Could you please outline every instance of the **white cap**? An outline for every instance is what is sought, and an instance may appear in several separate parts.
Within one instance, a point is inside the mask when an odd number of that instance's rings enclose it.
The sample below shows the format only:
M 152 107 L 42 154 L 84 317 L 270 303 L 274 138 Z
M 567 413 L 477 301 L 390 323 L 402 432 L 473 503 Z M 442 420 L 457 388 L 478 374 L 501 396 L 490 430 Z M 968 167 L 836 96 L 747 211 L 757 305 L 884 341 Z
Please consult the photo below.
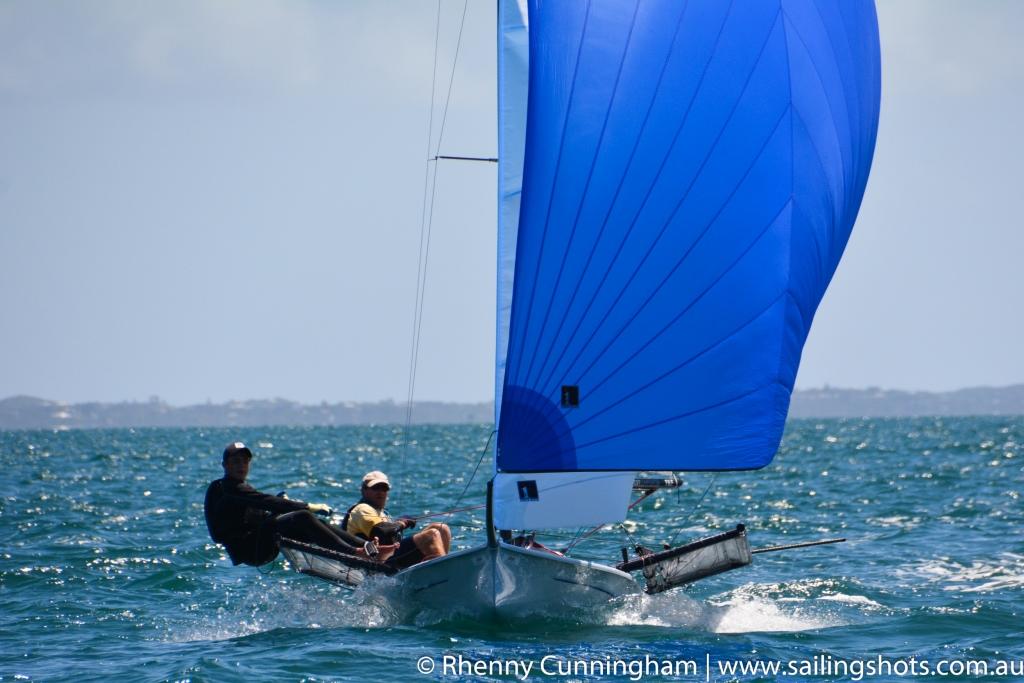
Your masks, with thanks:
M 380 471 L 370 471 L 362 478 L 362 486 L 365 488 L 369 488 L 382 483 L 386 484 L 390 490 L 391 485 L 387 475 Z

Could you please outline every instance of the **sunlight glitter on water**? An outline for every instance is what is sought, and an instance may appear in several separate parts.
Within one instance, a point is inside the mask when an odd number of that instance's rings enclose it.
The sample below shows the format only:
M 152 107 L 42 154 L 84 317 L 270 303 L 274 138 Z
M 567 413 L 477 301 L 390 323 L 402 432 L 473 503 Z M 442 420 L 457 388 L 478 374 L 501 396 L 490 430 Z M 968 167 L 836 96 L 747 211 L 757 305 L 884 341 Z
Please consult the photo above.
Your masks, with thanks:
M 968 565 L 947 559 L 936 559 L 923 562 L 907 569 L 902 569 L 900 574 L 921 577 L 930 582 L 942 584 L 943 590 L 967 593 L 983 593 L 1024 587 L 1024 555 L 1012 553 L 1002 553 L 999 560 L 975 560 Z
M 648 650 L 666 656 L 749 656 L 750 652 L 806 657 L 824 650 L 844 657 L 883 651 L 971 653 L 975 657 L 1024 658 L 1018 639 L 1020 603 L 1024 602 L 1024 557 L 1016 540 L 1024 520 L 1018 493 L 1024 490 L 1024 471 L 1000 452 L 1003 467 L 986 466 L 1000 444 L 1024 442 L 1024 420 L 975 419 L 794 422 L 773 465 L 757 472 L 687 476 L 685 487 L 633 509 L 631 535 L 647 544 L 691 540 L 746 523 L 754 547 L 844 535 L 848 544 L 756 556 L 753 565 L 664 594 L 632 596 L 603 610 L 487 623 L 458 613 L 428 614 L 392 602 L 387 580 L 350 592 L 286 570 L 280 561 L 260 571 L 231 565 L 222 548 L 210 541 L 201 512 L 205 485 L 220 474 L 220 450 L 233 439 L 272 444 L 250 476 L 261 490 L 295 489 L 295 496 L 344 508 L 358 497 L 358 479 L 370 464 L 390 473 L 401 493 L 395 514 L 448 510 L 469 479 L 492 427 L 414 427 L 408 459 L 392 428 L 265 428 L 246 430 L 114 430 L 0 433 L 0 539 L 0 580 L 5 602 L 0 614 L 0 672 L 48 681 L 82 670 L 103 681 L 135 681 L 143 665 L 152 679 L 404 680 L 416 676 L 416 657 L 439 650 L 537 658 L 549 653 L 601 657 Z M 617 529 L 590 537 L 579 557 L 613 563 L 632 539 Z M 457 548 L 481 543 L 484 515 L 475 511 L 450 518 Z M 481 504 L 484 485 L 478 476 L 462 504 Z M 979 453 L 985 440 L 997 445 Z

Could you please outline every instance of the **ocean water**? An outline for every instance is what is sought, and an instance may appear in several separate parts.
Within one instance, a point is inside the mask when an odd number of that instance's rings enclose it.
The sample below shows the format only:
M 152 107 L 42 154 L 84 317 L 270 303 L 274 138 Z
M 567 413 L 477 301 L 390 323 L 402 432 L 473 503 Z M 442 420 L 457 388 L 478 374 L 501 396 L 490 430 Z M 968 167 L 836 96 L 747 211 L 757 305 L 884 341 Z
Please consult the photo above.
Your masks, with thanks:
M 625 529 L 608 529 L 578 546 L 575 556 L 614 562 L 630 537 L 652 546 L 678 535 L 678 543 L 746 523 L 754 547 L 845 535 L 844 544 L 758 555 L 748 567 L 659 595 L 632 597 L 591 613 L 546 615 L 507 623 L 481 623 L 451 614 L 429 614 L 385 601 L 386 586 L 371 585 L 353 592 L 289 571 L 281 560 L 263 569 L 233 566 L 207 536 L 201 508 L 206 484 L 221 475 L 220 452 L 226 442 L 242 438 L 256 450 L 249 481 L 263 490 L 343 508 L 356 498 L 359 478 L 370 468 L 388 470 L 397 486 L 390 507 L 396 513 L 424 514 L 452 508 L 479 460 L 491 426 L 413 427 L 410 446 L 403 446 L 400 427 L 40 431 L 0 432 L 0 680 L 152 681 L 331 680 L 770 680 L 923 680 L 940 665 L 948 680 L 1024 680 L 1024 417 L 792 421 L 774 464 L 758 472 L 686 475 L 684 488 L 652 497 L 634 511 Z M 450 517 L 458 547 L 476 546 L 483 539 L 483 511 L 473 510 Z M 486 459 L 459 506 L 482 504 Z M 730 671 L 722 666 L 769 666 L 772 661 L 785 668 Z M 557 534 L 545 539 L 556 548 L 568 540 Z M 678 676 L 662 676 L 668 664 Z

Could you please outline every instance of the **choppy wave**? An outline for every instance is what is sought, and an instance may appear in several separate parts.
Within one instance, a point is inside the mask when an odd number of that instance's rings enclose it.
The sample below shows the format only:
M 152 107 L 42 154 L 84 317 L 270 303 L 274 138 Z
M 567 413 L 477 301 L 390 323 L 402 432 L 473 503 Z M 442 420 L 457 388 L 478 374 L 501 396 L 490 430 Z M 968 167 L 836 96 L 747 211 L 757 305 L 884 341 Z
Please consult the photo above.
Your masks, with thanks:
M 680 591 L 672 591 L 651 596 L 634 596 L 615 613 L 608 623 L 614 625 L 639 624 L 651 626 L 679 627 L 718 633 L 796 632 L 836 627 L 861 622 L 887 608 L 864 594 L 841 592 L 858 588 L 844 582 L 830 579 L 807 579 L 790 582 L 766 584 L 747 583 L 728 591 L 702 599 L 695 599 Z
M 718 633 L 795 632 L 839 626 L 842 621 L 825 613 L 777 601 L 739 593 L 707 601 L 695 600 L 679 592 L 668 592 L 652 596 L 642 595 L 619 608 L 607 621 L 608 625 L 619 626 L 642 625 Z
M 333 629 L 338 628 L 382 629 L 403 623 L 401 609 L 392 599 L 390 588 L 377 579 L 367 587 L 351 590 L 322 583 L 312 578 L 296 575 L 270 582 L 259 580 L 213 610 L 199 610 L 190 618 L 172 620 L 167 624 L 164 637 L 173 642 L 213 641 L 237 638 L 287 628 Z
M 696 598 L 679 589 L 655 595 L 638 594 L 624 597 L 608 607 L 584 611 L 523 616 L 512 628 L 541 623 L 552 625 L 629 627 L 634 626 L 680 629 L 696 632 L 730 634 L 769 632 L 795 632 L 832 628 L 863 621 L 867 616 L 887 608 L 867 596 L 837 592 L 835 581 L 811 579 L 783 584 L 749 584 L 706 598 Z M 479 619 L 460 612 L 456 606 L 447 611 L 418 610 L 415 606 L 398 603 L 392 579 L 376 579 L 354 591 L 319 584 L 305 576 L 278 580 L 268 585 L 262 581 L 234 595 L 228 603 L 167 625 L 165 638 L 174 642 L 212 641 L 237 638 L 285 628 L 335 628 L 386 629 L 397 626 L 434 627 L 448 623 L 459 625 Z
M 986 593 L 1024 588 L 1024 555 L 1007 552 L 1001 554 L 997 559 L 975 560 L 969 563 L 963 563 L 944 558 L 925 560 L 905 568 L 901 568 L 897 573 L 903 577 L 910 577 L 930 583 L 941 585 L 943 590 L 967 593 Z
M 590 559 L 613 562 L 633 543 L 680 542 L 745 523 L 754 547 L 844 535 L 848 544 L 758 555 L 750 567 L 655 596 L 637 595 L 587 613 L 536 615 L 515 622 L 485 623 L 457 611 L 430 614 L 396 600 L 385 578 L 352 592 L 274 566 L 268 573 L 233 566 L 209 539 L 201 512 L 206 482 L 219 475 L 222 444 L 238 439 L 264 444 L 251 472 L 254 485 L 265 490 L 300 489 L 300 496 L 345 508 L 361 473 L 372 468 L 388 471 L 400 492 L 393 511 L 407 513 L 450 508 L 477 462 L 491 427 L 414 427 L 407 457 L 392 427 L 140 430 L 0 433 L 0 596 L 0 676 L 34 679 L 67 678 L 73 670 L 92 680 L 132 681 L 144 670 L 148 679 L 252 680 L 256 679 L 405 680 L 416 677 L 417 656 L 450 651 L 535 658 L 551 652 L 598 657 L 651 652 L 670 658 L 702 648 L 724 656 L 810 656 L 825 649 L 845 656 L 891 650 L 1023 659 L 1018 608 L 1024 601 L 1024 548 L 1017 539 L 1024 522 L 1024 473 L 1007 445 L 1024 443 L 1024 420 L 1016 417 L 934 420 L 821 420 L 792 422 L 774 464 L 755 473 L 687 474 L 681 490 L 656 495 L 633 511 L 629 533 L 602 531 L 579 548 Z M 476 512 L 450 519 L 458 544 L 479 542 L 484 518 Z M 462 504 L 481 503 L 484 488 L 473 485 Z M 569 541 L 552 534 L 551 546 Z M 712 492 L 697 505 L 712 478 Z

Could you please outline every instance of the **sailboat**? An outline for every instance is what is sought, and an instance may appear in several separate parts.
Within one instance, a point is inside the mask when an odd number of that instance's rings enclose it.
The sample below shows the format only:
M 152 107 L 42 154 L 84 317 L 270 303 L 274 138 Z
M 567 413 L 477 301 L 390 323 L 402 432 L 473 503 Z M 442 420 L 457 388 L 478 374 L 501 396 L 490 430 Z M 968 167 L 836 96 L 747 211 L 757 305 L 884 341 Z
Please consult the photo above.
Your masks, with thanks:
M 752 470 L 766 466 L 779 448 L 802 349 L 815 312 L 839 262 L 861 204 L 874 150 L 879 115 L 880 57 L 877 21 L 872 0 L 761 0 L 741 3 L 664 0 L 498 1 L 499 202 L 495 418 L 497 435 L 487 496 L 486 543 L 405 569 L 393 577 L 405 597 L 425 607 L 509 616 L 592 607 L 641 590 L 660 591 L 751 563 L 752 553 L 744 527 L 657 553 L 637 548 L 635 557 L 605 564 L 567 557 L 516 539 L 513 530 L 587 527 L 623 521 L 640 472 Z M 355 584 L 374 570 L 300 548 L 284 548 L 293 566 L 318 576 Z M 671 484 L 674 478 L 647 479 L 648 488 Z

